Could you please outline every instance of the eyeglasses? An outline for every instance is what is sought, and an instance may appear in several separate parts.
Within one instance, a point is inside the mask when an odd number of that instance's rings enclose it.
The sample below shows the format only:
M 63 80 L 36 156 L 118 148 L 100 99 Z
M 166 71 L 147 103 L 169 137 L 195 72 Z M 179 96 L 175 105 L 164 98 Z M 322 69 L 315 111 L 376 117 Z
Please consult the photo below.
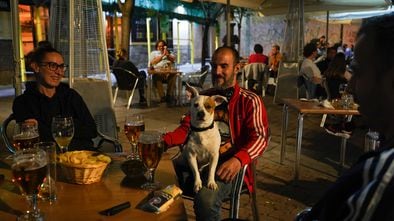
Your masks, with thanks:
M 64 64 L 58 64 L 54 62 L 42 62 L 41 61 L 40 66 L 45 66 L 49 68 L 49 70 L 53 71 L 57 71 L 59 69 L 62 71 L 66 71 L 68 66 Z

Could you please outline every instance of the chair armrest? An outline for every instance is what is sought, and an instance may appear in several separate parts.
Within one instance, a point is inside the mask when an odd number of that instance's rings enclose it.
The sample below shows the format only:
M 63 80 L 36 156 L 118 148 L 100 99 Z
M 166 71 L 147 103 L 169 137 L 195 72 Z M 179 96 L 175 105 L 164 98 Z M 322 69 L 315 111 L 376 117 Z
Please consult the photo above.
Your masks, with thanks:
M 7 133 L 7 128 L 9 124 L 12 120 L 15 120 L 15 118 L 13 114 L 10 114 L 3 122 L 0 129 L 1 136 L 7 148 L 11 153 L 15 153 L 16 152 L 13 146 L 8 138 Z
M 115 152 L 122 152 L 123 150 L 122 146 L 119 142 L 119 141 L 104 134 L 100 132 L 98 132 L 98 137 L 100 137 L 100 141 L 98 143 L 97 148 L 99 149 L 104 142 L 106 142 L 112 144 L 114 147 Z

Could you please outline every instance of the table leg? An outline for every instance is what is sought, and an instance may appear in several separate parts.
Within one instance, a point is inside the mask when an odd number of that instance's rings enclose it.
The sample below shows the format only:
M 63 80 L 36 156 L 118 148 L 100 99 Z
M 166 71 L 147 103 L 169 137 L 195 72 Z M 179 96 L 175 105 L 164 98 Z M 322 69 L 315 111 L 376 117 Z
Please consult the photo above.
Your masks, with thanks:
M 182 73 L 178 74 L 177 75 L 177 90 L 178 88 L 177 92 L 178 90 L 177 99 L 178 100 L 177 103 L 180 107 L 181 106 L 183 105 L 182 98 Z
M 297 134 L 296 137 L 296 148 L 295 165 L 295 169 L 294 180 L 298 182 L 299 176 L 300 159 L 301 153 L 302 136 L 303 128 L 303 113 L 299 113 L 298 116 Z
M 341 140 L 340 158 L 340 164 L 343 168 L 345 165 L 345 160 L 346 150 L 347 142 L 347 138 L 342 137 Z
M 288 107 L 285 103 L 283 106 L 282 117 L 281 138 L 281 151 L 280 158 L 280 162 L 282 165 L 285 158 L 285 152 L 287 136 L 288 118 Z
M 152 88 L 152 80 L 153 82 L 152 77 L 153 77 L 152 74 L 148 74 L 147 81 L 148 88 L 147 91 L 147 106 L 149 107 L 151 106 L 151 102 Z

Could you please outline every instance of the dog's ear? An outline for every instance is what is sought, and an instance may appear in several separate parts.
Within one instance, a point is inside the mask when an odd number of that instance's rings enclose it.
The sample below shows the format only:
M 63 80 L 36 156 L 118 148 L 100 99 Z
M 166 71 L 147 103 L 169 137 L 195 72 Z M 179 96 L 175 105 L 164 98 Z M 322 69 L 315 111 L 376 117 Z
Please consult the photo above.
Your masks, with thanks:
M 223 96 L 219 95 L 214 95 L 210 97 L 215 101 L 215 105 L 218 106 L 224 102 L 227 102 L 227 98 Z
M 186 90 L 190 92 L 191 94 L 191 98 L 193 98 L 200 95 L 199 94 L 199 93 L 197 89 L 191 86 L 186 82 Z

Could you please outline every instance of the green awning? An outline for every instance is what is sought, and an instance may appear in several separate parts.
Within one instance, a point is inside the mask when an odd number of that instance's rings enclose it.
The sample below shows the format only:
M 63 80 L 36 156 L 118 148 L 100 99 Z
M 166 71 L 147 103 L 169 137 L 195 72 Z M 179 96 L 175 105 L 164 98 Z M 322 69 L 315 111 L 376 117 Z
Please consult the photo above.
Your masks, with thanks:
M 198 23 L 205 23 L 206 21 L 203 8 L 202 3 L 198 2 L 192 3 L 182 2 L 178 0 L 135 0 L 135 7 L 133 12 L 133 16 L 144 17 L 152 17 L 156 15 L 166 15 L 170 18 L 175 18 L 181 20 L 187 20 L 192 21 Z M 208 14 L 207 18 L 210 23 L 215 23 L 215 14 L 219 12 L 223 6 L 223 5 L 216 3 L 203 3 L 206 10 Z M 105 11 L 113 12 L 115 10 L 120 11 L 117 4 L 115 0 L 103 0 L 102 3 L 104 12 Z

